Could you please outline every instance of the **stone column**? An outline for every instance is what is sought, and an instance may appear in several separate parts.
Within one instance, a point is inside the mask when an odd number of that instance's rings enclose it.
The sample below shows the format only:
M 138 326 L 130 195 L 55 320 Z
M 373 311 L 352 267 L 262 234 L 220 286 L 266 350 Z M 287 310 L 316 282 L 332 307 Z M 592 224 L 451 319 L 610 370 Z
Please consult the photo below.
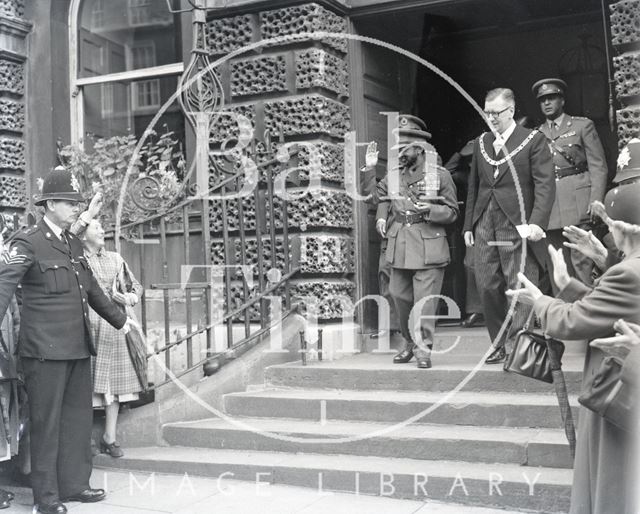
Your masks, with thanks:
M 339 320 L 346 314 L 352 315 L 354 284 L 354 215 L 353 202 L 345 192 L 343 174 L 343 136 L 350 128 L 347 39 L 330 38 L 272 44 L 234 58 L 219 69 L 227 95 L 227 109 L 243 114 L 253 123 L 256 134 L 262 135 L 265 130 L 273 134 L 282 133 L 286 142 L 312 143 L 319 154 L 321 179 L 320 190 L 289 202 L 287 211 L 290 235 L 299 239 L 301 274 L 293 283 L 292 298 L 310 296 L 318 299 L 317 311 L 318 319 L 325 324 Z M 209 20 L 209 47 L 216 58 L 252 43 L 280 36 L 318 31 L 343 33 L 347 30 L 345 18 L 315 3 Z M 250 198 L 245 200 L 245 220 L 251 230 L 257 222 L 264 222 L 268 214 Z M 218 143 L 233 133 L 234 125 L 230 120 L 220 119 L 213 128 L 212 139 Z M 273 166 L 276 173 L 286 168 L 309 165 L 310 151 L 302 144 L 299 155 L 289 163 Z M 297 174 L 298 184 L 288 183 L 287 188 L 292 194 L 303 189 L 309 182 L 308 172 L 303 169 Z M 214 237 L 221 237 L 221 213 L 215 207 L 212 219 Z M 246 246 L 247 262 L 257 263 L 255 239 Z M 213 240 L 213 262 L 222 263 L 221 242 Z M 278 262 L 282 262 L 283 247 L 277 243 Z M 331 339 L 330 330 L 325 326 L 325 342 Z M 270 254 L 270 244 L 267 240 L 265 250 Z M 230 228 L 235 228 L 232 216 Z
M 615 71 L 616 93 L 617 99 L 621 107 L 617 112 L 618 139 L 620 149 L 632 138 L 640 136 L 640 0 L 623 0 L 610 6 L 611 12 L 610 18 L 612 43 L 617 51 L 618 56 L 613 59 Z
M 24 130 L 25 126 L 25 107 L 24 103 L 25 85 L 26 37 L 32 27 L 24 19 L 24 0 L 0 0 L 0 211 L 4 216 L 23 212 L 27 205 L 27 197 Z

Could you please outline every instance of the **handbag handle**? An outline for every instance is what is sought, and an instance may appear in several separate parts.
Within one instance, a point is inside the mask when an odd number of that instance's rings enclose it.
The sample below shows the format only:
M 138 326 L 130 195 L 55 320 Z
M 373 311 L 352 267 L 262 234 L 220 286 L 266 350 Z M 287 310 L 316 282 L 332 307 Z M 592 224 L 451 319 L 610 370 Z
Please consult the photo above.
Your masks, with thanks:
M 528 316 L 523 326 L 524 331 L 525 330 L 529 330 L 529 326 L 534 315 L 535 314 L 534 307 L 532 307 Z M 545 333 L 545 337 L 546 339 L 546 335 Z

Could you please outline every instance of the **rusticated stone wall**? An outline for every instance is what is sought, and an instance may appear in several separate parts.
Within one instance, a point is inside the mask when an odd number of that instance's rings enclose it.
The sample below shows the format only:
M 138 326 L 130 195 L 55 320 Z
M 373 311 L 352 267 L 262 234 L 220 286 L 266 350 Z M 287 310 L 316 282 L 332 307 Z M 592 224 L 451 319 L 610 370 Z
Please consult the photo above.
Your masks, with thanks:
M 278 269 L 284 267 L 284 252 L 288 251 L 300 267 L 300 274 L 291 286 L 292 299 L 305 298 L 321 320 L 336 320 L 352 314 L 354 286 L 353 202 L 344 190 L 342 137 L 350 128 L 350 110 L 346 102 L 349 96 L 347 40 L 342 38 L 306 38 L 293 42 L 278 38 L 314 32 L 346 32 L 346 22 L 343 17 L 315 3 L 308 3 L 279 9 L 209 20 L 209 46 L 216 58 L 250 44 L 270 39 L 275 40 L 256 51 L 245 52 L 235 57 L 219 71 L 227 94 L 226 110 L 244 115 L 252 124 L 259 138 L 267 130 L 272 136 L 274 151 L 283 143 L 300 142 L 287 163 L 275 162 L 261 168 L 259 202 L 252 196 L 242 200 L 245 230 L 249 231 L 245 244 L 241 245 L 239 235 L 239 200 L 227 201 L 225 208 L 232 246 L 225 257 L 222 236 L 222 203 L 211 202 L 212 258 L 214 263 L 235 262 L 258 265 L 257 227 L 262 233 L 262 258 L 269 269 L 274 252 Z M 287 182 L 288 199 L 286 209 L 289 232 L 293 248 L 285 250 L 283 239 L 283 200 L 276 198 L 274 216 L 267 207 L 266 194 L 268 171 L 274 176 L 286 169 L 291 169 Z M 214 145 L 236 135 L 238 128 L 231 116 L 222 117 L 212 128 L 211 140 Z M 316 161 L 320 186 L 314 192 L 308 192 L 310 161 Z M 273 222 L 278 233 L 274 250 L 266 231 Z M 243 291 L 240 285 L 232 290 L 237 304 Z M 313 144 L 312 149 L 302 143 Z M 262 162 L 259 154 L 255 160 Z
M 615 72 L 614 76 L 616 93 L 620 108 L 617 112 L 618 142 L 621 148 L 633 137 L 640 137 L 640 44 L 640 0 L 623 0 L 610 6 L 611 13 L 610 17 L 612 42 L 619 55 L 613 59 Z
M 3 216 L 12 217 L 13 213 L 23 211 L 27 203 L 27 190 L 24 135 L 25 125 L 25 107 L 24 103 L 26 46 L 25 39 L 31 26 L 24 21 L 25 7 L 25 0 L 0 0 L 0 212 Z

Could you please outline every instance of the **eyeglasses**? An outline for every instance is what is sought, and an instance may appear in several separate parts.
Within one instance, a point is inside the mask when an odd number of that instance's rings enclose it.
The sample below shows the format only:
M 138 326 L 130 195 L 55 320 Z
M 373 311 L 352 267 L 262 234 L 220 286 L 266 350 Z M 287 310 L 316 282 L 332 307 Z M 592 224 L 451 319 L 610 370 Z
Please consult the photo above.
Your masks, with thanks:
M 502 110 L 497 112 L 493 111 L 484 111 L 485 116 L 488 118 L 497 118 L 503 113 L 512 107 L 510 106 L 508 106 L 508 107 Z

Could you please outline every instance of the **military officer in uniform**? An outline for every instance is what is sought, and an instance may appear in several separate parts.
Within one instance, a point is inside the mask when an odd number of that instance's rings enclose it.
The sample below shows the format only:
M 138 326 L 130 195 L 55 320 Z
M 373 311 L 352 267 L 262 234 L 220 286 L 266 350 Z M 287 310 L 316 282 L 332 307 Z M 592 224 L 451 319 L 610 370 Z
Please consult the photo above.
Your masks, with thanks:
M 605 193 L 608 173 L 603 148 L 593 122 L 587 118 L 567 115 L 564 111 L 565 97 L 567 86 L 563 80 L 555 78 L 538 80 L 532 87 L 532 91 L 539 101 L 546 120 L 538 129 L 546 136 L 553 159 L 556 187 L 556 193 L 546 233 L 548 242 L 556 248 L 563 248 L 568 269 L 571 276 L 577 276 L 586 279 L 591 276 L 591 262 L 578 252 L 570 250 L 563 245 L 565 239 L 562 234 L 563 227 L 572 225 L 587 229 L 590 221 L 590 204 L 594 201 L 602 201 Z M 547 255 L 546 264 L 549 271 L 553 293 L 557 293 L 558 289 L 553 279 L 551 258 Z
M 436 298 L 431 298 L 425 302 L 421 310 L 413 314 L 420 317 L 419 325 L 410 320 L 411 312 L 416 302 L 440 293 L 445 269 L 450 260 L 450 256 L 445 227 L 455 221 L 459 213 L 455 186 L 448 171 L 437 164 L 438 156 L 432 145 L 428 142 L 431 138 L 423 121 L 415 116 L 400 115 L 396 149 L 400 151 L 399 161 L 400 165 L 397 192 L 389 174 L 378 183 L 376 194 L 379 200 L 376 216 L 376 227 L 380 235 L 387 238 L 386 259 L 391 266 L 389 290 L 398 318 L 405 346 L 394 358 L 394 363 L 407 363 L 415 356 L 418 368 L 430 368 L 435 322 Z
M 89 334 L 89 306 L 116 328 L 121 329 L 130 323 L 120 309 L 108 299 L 95 279 L 83 254 L 82 243 L 67 230 L 79 215 L 78 202 L 82 200 L 77 179 L 68 171 L 60 167 L 47 174 L 35 203 L 45 208 L 44 218 L 14 238 L 10 250 L 3 255 L 0 265 L 0 316 L 5 314 L 18 283 L 22 288 L 22 320 L 19 338 L 19 349 L 29 401 L 31 428 L 31 480 L 35 504 L 34 511 L 46 514 L 64 514 L 67 510 L 62 501 L 96 502 L 106 497 L 103 489 L 90 489 L 89 481 L 92 469 L 91 436 L 93 415 L 90 357 L 96 353 Z

